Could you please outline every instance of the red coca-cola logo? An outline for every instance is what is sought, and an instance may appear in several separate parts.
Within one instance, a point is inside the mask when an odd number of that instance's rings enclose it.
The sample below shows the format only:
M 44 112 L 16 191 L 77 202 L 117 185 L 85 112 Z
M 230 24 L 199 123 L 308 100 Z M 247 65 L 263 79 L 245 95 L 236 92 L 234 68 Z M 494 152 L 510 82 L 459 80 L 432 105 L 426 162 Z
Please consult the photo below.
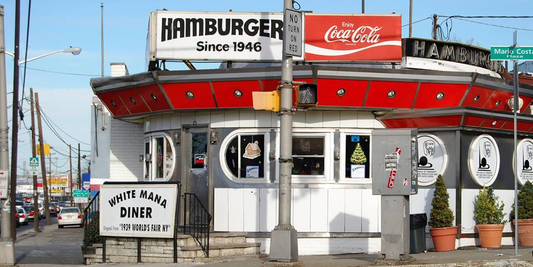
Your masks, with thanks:
M 333 15 L 305 14 L 305 61 L 401 61 L 401 16 L 397 15 Z
M 339 29 L 338 25 L 334 25 L 327 30 L 324 36 L 324 40 L 329 43 L 337 42 L 352 43 L 354 44 L 359 43 L 375 43 L 379 42 L 380 38 L 378 31 L 382 29 L 382 27 L 376 26 L 361 26 L 356 29 L 345 28 L 345 27 Z M 347 23 L 342 23 L 342 26 L 351 26 Z

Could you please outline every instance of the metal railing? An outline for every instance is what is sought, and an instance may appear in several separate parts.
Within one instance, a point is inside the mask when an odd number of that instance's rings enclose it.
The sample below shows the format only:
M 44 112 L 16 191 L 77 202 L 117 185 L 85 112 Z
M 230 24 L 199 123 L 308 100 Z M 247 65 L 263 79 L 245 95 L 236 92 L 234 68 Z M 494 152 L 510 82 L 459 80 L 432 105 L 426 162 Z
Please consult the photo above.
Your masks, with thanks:
M 197 241 L 204 252 L 207 258 L 209 257 L 209 240 L 210 224 L 212 217 L 196 195 L 193 193 L 184 193 L 184 226 L 183 224 L 184 234 L 190 235 Z
M 89 246 L 95 243 L 101 243 L 101 238 L 99 234 L 99 217 L 100 213 L 99 204 L 99 191 L 91 200 L 85 209 L 83 213 L 84 215 L 83 219 L 84 231 L 84 237 L 83 242 L 84 246 Z

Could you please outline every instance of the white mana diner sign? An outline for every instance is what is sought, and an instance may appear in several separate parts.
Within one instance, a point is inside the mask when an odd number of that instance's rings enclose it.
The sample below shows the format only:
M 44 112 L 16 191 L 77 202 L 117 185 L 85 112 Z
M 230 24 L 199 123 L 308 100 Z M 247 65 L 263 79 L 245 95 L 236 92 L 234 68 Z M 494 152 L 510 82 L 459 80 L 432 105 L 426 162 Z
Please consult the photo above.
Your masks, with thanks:
M 101 187 L 100 194 L 100 236 L 142 237 L 167 238 L 172 238 L 174 234 L 177 195 L 178 193 L 176 184 L 116 183 L 106 183 Z

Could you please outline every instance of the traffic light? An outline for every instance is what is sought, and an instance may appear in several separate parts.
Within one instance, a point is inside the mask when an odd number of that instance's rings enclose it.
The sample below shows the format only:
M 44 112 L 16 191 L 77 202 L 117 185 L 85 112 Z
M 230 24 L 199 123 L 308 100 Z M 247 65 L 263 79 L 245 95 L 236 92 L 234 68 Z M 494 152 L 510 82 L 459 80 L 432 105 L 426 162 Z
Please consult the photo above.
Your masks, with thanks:
M 301 84 L 296 86 L 296 102 L 297 106 L 309 107 L 310 106 L 316 106 L 318 102 L 318 88 L 316 84 Z
M 277 90 L 273 91 L 263 92 L 254 92 L 252 93 L 253 101 L 253 106 L 254 110 L 265 110 L 269 111 L 278 112 L 280 109 L 280 92 Z

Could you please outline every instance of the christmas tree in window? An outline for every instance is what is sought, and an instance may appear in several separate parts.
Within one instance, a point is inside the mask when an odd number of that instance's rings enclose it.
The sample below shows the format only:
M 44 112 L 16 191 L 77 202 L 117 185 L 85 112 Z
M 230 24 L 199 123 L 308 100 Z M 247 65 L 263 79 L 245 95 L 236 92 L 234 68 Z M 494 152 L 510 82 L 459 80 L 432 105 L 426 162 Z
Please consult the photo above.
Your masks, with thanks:
M 367 161 L 367 159 L 361 146 L 360 143 L 357 143 L 356 147 L 351 156 L 350 161 L 352 163 L 351 168 L 351 178 L 365 178 L 365 176 L 366 166 L 364 165 Z

